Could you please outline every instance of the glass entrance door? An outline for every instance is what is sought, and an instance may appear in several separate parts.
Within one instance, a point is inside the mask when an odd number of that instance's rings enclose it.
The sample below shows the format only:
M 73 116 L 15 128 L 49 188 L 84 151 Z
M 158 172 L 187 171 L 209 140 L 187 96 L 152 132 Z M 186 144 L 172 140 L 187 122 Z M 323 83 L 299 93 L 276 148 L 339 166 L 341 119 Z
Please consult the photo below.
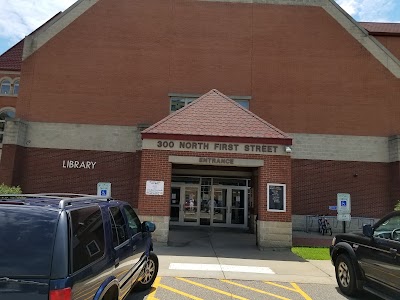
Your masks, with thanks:
M 247 216 L 246 210 L 247 206 L 245 194 L 245 190 L 244 189 L 240 189 L 232 188 L 231 191 L 231 200 L 230 213 L 231 211 L 230 218 L 230 222 L 231 224 L 242 225 L 246 225 L 246 220 L 245 216 Z
M 171 190 L 170 205 L 171 209 L 170 214 L 170 221 L 172 224 L 187 225 L 202 225 L 226 227 L 247 227 L 248 223 L 247 217 L 248 211 L 247 187 L 229 186 L 213 186 L 205 190 L 200 193 L 200 186 L 196 185 L 180 184 L 179 183 L 172 185 Z
M 213 198 L 210 204 L 211 210 L 213 212 L 211 218 L 211 226 L 237 227 L 247 227 L 247 213 L 248 209 L 247 188 L 237 187 L 215 187 L 214 185 L 212 194 Z
M 219 188 L 214 188 L 213 199 L 212 203 L 210 203 L 211 208 L 210 210 L 212 213 L 212 224 L 216 225 L 219 224 L 227 224 L 228 201 L 228 188 L 221 188 L 217 187 Z
M 170 207 L 171 205 L 170 216 L 170 222 L 174 224 L 199 225 L 199 190 L 200 190 L 198 186 L 174 185 L 171 188 Z

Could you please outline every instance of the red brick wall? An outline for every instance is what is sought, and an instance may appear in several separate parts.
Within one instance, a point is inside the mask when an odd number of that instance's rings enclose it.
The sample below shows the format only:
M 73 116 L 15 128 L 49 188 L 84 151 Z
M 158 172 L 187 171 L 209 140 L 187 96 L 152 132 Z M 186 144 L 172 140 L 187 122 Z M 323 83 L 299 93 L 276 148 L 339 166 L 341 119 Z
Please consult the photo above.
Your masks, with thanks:
M 400 36 L 374 36 L 377 40 L 383 44 L 388 50 L 400 60 Z
M 133 153 L 105 152 L 95 151 L 62 150 L 18 147 L 6 145 L 7 148 L 12 148 L 5 153 L 12 153 L 15 148 L 16 154 L 14 174 L 12 184 L 15 185 L 20 185 L 24 193 L 56 192 L 67 193 L 80 193 L 97 194 L 97 182 L 111 182 L 112 186 L 112 197 L 130 202 L 134 205 L 137 204 L 138 170 L 139 165 L 136 165 L 140 155 Z M 97 162 L 94 170 L 82 169 L 67 169 L 63 168 L 63 160 L 93 161 Z M 0 178 L 2 179 L 4 173 L 7 180 L 7 173 L 8 162 L 13 161 L 7 157 L 1 160 L 0 173 Z
M 390 163 L 390 188 L 391 186 L 390 194 L 390 198 L 391 200 L 389 205 L 393 205 L 391 206 L 393 207 L 397 204 L 400 199 L 400 162 L 392 162 L 394 163 Z
M 332 161 L 300 160 L 296 159 L 292 161 L 292 179 L 293 183 L 292 194 L 293 214 L 324 214 L 336 215 L 336 211 L 329 211 L 328 207 L 336 205 L 337 193 L 351 193 L 352 216 L 359 217 L 380 217 L 393 210 L 392 202 L 390 199 L 390 190 L 391 178 L 389 164 L 379 163 Z
M 387 136 L 400 133 L 400 125 L 396 118 L 400 112 L 400 82 L 333 18 L 320 7 L 304 6 L 248 4 L 181 0 L 119 1 L 103 0 L 98 3 L 23 62 L 21 96 L 17 114 L 24 119 L 36 121 L 130 125 L 141 123 L 153 124 L 169 114 L 169 93 L 204 93 L 215 87 L 228 95 L 252 95 L 250 109 L 267 121 L 286 132 Z M 105 19 L 108 26 L 97 26 Z
M 172 165 L 168 160 L 170 155 L 205 157 L 219 157 L 230 158 L 253 159 L 265 159 L 265 166 L 259 168 L 258 184 L 257 191 L 257 200 L 258 216 L 259 220 L 280 221 L 291 221 L 291 175 L 291 161 L 290 157 L 282 156 L 266 156 L 245 154 L 211 153 L 195 152 L 197 153 L 173 151 L 142 150 L 142 161 L 141 178 L 139 192 L 139 214 L 144 215 L 170 216 L 170 189 Z M 284 213 L 277 213 L 267 212 L 266 204 L 267 200 L 266 192 L 267 182 L 276 183 L 283 183 L 287 184 L 287 211 Z M 165 188 L 163 196 L 149 196 L 145 195 L 146 180 L 157 180 L 164 181 Z
M 292 186 L 291 181 L 291 158 L 287 156 L 267 156 L 265 160 L 265 166 L 259 168 L 259 174 L 258 183 L 259 187 L 258 196 L 258 220 L 265 221 L 287 222 L 291 222 L 292 210 L 292 194 L 291 190 Z M 282 183 L 286 184 L 286 212 L 267 212 L 267 183 Z
M 21 147 L 14 145 L 3 145 L 2 148 L 2 154 L 0 160 L 0 183 L 3 183 L 7 185 L 12 185 L 14 181 L 13 179 L 14 173 L 14 168 L 17 167 L 16 162 L 16 154 L 18 150 Z

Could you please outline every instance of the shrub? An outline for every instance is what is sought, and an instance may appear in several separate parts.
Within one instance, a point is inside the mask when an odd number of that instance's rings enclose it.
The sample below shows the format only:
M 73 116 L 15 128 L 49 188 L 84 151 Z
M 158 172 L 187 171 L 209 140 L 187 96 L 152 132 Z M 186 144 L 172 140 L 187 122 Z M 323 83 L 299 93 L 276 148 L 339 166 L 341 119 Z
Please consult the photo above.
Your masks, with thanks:
M 397 204 L 395 206 L 394 210 L 396 211 L 400 211 L 400 199 Z
M 8 186 L 3 183 L 4 184 L 0 184 L 0 194 L 21 194 L 22 192 L 21 188 L 18 186 Z

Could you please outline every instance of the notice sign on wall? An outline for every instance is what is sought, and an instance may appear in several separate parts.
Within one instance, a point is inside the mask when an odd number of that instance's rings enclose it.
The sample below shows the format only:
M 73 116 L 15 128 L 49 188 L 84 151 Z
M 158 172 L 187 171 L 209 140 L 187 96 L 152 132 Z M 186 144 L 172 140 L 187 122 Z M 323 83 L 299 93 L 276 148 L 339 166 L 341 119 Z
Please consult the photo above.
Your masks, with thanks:
M 164 193 L 164 181 L 155 181 L 147 180 L 146 183 L 146 189 L 145 194 L 148 195 L 163 195 Z
M 267 210 L 270 211 L 281 212 L 285 212 L 286 210 L 286 184 L 280 184 L 268 183 L 267 186 Z

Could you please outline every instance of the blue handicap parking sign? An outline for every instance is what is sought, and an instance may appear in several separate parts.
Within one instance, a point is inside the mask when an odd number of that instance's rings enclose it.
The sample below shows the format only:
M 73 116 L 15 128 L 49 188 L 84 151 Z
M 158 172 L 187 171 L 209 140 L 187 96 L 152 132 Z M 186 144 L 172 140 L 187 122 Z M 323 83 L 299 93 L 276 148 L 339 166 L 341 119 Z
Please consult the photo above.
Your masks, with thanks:
M 347 201 L 343 200 L 345 201 L 341 201 L 341 206 L 347 206 Z
M 101 196 L 106 196 L 107 194 L 107 190 L 101 190 Z

